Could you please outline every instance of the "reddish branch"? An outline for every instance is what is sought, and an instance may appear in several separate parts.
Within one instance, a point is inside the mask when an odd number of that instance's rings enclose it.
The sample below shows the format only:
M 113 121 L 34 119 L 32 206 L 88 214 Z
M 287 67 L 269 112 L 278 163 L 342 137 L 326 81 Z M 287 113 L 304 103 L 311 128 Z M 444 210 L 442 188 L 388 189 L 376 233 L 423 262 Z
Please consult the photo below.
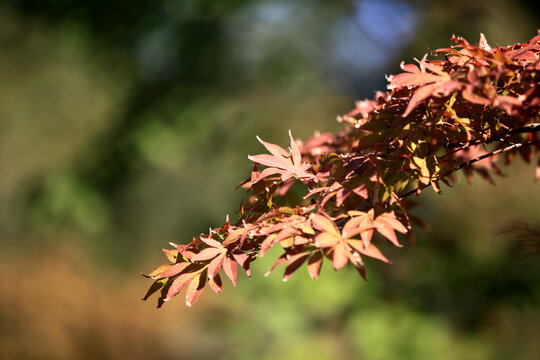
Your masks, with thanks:
M 516 143 L 501 149 L 496 150 L 477 157 L 473 159 L 467 161 L 461 164 L 445 174 L 446 176 L 463 168 L 471 165 L 477 162 L 487 158 L 492 157 L 501 153 L 517 149 L 524 146 L 528 146 L 540 144 L 540 140 L 524 143 Z
M 534 133 L 540 131 L 540 123 L 532 123 L 523 127 L 514 129 L 511 129 L 506 133 L 511 134 L 532 133 Z

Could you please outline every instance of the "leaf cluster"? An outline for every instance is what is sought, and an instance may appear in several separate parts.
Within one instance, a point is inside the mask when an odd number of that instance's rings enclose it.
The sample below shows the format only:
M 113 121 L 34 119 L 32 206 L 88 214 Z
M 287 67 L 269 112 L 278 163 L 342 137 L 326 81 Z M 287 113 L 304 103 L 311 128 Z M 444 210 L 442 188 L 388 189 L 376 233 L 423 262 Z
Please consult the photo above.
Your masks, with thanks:
M 285 266 L 283 277 L 285 281 L 305 263 L 310 277 L 317 280 L 323 262 L 328 260 L 336 271 L 350 263 L 366 279 L 365 258 L 389 262 L 379 248 L 385 242 L 401 247 L 396 233 L 412 235 L 413 224 L 422 222 L 410 213 L 412 205 L 408 198 L 429 188 L 441 194 L 441 183 L 452 186 L 457 171 L 463 170 L 470 182 L 475 174 L 491 182 L 493 175 L 501 175 L 500 160 L 509 165 L 517 155 L 529 163 L 540 149 L 539 34 L 526 43 L 492 48 L 482 34 L 478 45 L 471 45 L 465 39 L 453 36 L 454 47 L 434 50 L 435 60 L 425 56 L 414 64 L 401 64 L 402 73 L 390 77 L 387 92 L 377 92 L 374 99 L 359 101 L 354 109 L 338 119 L 345 127 L 337 134 L 318 134 L 303 143 L 297 141 L 289 131 L 290 145 L 288 149 L 258 139 L 269 153 L 249 156 L 254 165 L 251 175 L 241 186 L 248 191 L 238 211 L 238 220 L 233 223 L 228 219 L 222 227 L 209 230 L 186 245 L 172 244 L 173 248 L 164 250 L 169 262 L 146 276 L 155 280 L 144 299 L 159 291 L 158 306 L 171 299 L 186 287 L 186 305 L 191 306 L 208 284 L 215 293 L 221 293 L 223 273 L 236 286 L 239 265 L 250 277 L 250 264 L 267 253 L 270 248 L 278 245 L 283 251 L 268 273 L 281 264 Z M 289 197 L 292 185 L 302 190 L 304 197 Z

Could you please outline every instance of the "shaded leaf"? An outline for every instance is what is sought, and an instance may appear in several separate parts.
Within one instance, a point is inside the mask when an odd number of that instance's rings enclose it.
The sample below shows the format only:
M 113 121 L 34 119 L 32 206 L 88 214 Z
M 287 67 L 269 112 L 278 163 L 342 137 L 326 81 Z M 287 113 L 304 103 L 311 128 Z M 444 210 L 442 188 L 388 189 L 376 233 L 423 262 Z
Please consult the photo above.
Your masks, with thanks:
M 237 262 L 233 259 L 230 257 L 226 256 L 224 259 L 223 263 L 223 267 L 224 271 L 227 276 L 231 281 L 232 282 L 234 287 L 236 286 L 237 276 Z
M 274 269 L 281 264 L 287 261 L 287 254 L 283 254 L 277 259 L 269 271 L 266 272 L 264 276 L 266 277 L 269 276 Z
M 310 258 L 308 262 L 308 270 L 309 274 L 312 279 L 318 279 L 320 272 L 322 264 L 323 259 L 322 255 L 320 251 L 316 251 Z
M 283 281 L 287 281 L 294 272 L 308 259 L 309 255 L 309 254 L 305 253 L 301 253 L 299 254 L 293 255 L 289 258 L 287 266 L 286 266 L 283 278 Z
M 222 282 L 220 277 L 221 276 L 217 275 L 215 277 L 209 278 L 208 283 L 211 288 L 215 293 L 219 293 L 222 292 L 223 288 Z
M 164 286 L 167 281 L 166 279 L 155 280 L 154 282 L 149 289 L 145 295 L 142 299 L 142 300 L 146 300 L 153 294 L 159 290 Z
M 251 278 L 250 264 L 254 259 L 254 257 L 252 257 L 242 252 L 233 252 L 232 254 L 234 258 L 240 265 L 245 271 L 248 277 Z

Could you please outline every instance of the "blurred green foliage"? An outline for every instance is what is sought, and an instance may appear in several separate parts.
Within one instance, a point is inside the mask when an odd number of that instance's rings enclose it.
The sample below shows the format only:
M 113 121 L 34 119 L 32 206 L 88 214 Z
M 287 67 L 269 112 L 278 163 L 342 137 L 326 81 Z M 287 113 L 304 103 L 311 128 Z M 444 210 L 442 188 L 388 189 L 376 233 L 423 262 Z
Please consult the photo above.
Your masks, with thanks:
M 509 251 L 509 239 L 495 235 L 504 222 L 519 219 L 540 220 L 538 184 L 533 184 L 532 168 L 513 164 L 497 188 L 477 181 L 472 187 L 462 183 L 440 196 L 425 197 L 419 210 L 432 226 L 432 232 L 420 231 L 416 243 L 400 250 L 385 249 L 396 263 L 392 265 L 368 264 L 370 281 L 365 284 L 353 270 L 335 273 L 326 267 L 319 281 L 308 280 L 307 274 L 298 274 L 283 284 L 278 274 L 262 277 L 276 256 L 270 252 L 254 269 L 254 280 L 242 279 L 235 291 L 228 285 L 221 296 L 206 294 L 192 310 L 173 302 L 158 312 L 139 300 L 148 284 L 135 273 L 161 261 L 160 249 L 170 241 L 185 242 L 236 211 L 242 191 L 232 191 L 249 173 L 251 166 L 245 155 L 261 151 L 254 135 L 284 145 L 289 127 L 302 140 L 316 131 L 338 131 L 335 116 L 348 111 L 355 99 L 372 96 L 373 91 L 384 87 L 384 73 L 396 73 L 400 60 L 423 56 L 427 48 L 447 47 L 452 32 L 475 41 L 483 31 L 491 44 L 525 41 L 536 32 L 539 5 L 525 1 L 382 1 L 389 16 L 398 8 L 412 13 L 410 28 L 382 22 L 375 30 L 356 20 L 374 2 L 328 1 L 42 1 L 4 1 L 0 7 L 0 264 L 0 358 L 57 359 L 87 358 L 290 359 L 535 359 L 540 351 L 537 339 L 540 332 L 540 263 L 533 261 L 516 262 Z M 371 14 L 379 20 L 383 11 Z

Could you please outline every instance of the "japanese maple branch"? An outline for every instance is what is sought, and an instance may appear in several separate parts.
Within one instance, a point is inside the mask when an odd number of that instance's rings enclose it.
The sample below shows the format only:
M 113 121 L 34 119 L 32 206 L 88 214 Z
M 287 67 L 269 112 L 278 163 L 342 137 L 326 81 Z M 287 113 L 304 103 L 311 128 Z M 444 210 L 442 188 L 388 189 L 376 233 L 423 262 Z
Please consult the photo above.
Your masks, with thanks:
M 540 123 L 532 123 L 524 126 L 520 128 L 511 129 L 505 132 L 505 134 L 509 135 L 513 134 L 530 133 L 540 132 Z M 464 147 L 457 150 L 458 151 L 462 150 L 467 147 L 472 145 L 476 145 L 482 143 L 487 143 L 495 141 L 502 141 L 502 139 L 494 139 L 487 141 L 481 139 L 477 139 L 477 140 L 467 143 L 460 142 L 447 145 L 447 148 Z
M 506 132 L 509 134 L 528 133 L 532 133 L 540 131 L 540 123 L 532 123 L 527 125 L 526 125 L 523 127 L 509 130 L 509 131 Z
M 499 149 L 489 153 L 487 153 L 478 157 L 467 161 L 454 168 L 443 175 L 445 177 L 452 173 L 472 164 L 476 162 L 496 155 L 501 153 L 519 148 L 525 146 L 529 146 L 537 144 L 540 144 L 540 140 L 524 143 L 516 143 L 501 149 Z

